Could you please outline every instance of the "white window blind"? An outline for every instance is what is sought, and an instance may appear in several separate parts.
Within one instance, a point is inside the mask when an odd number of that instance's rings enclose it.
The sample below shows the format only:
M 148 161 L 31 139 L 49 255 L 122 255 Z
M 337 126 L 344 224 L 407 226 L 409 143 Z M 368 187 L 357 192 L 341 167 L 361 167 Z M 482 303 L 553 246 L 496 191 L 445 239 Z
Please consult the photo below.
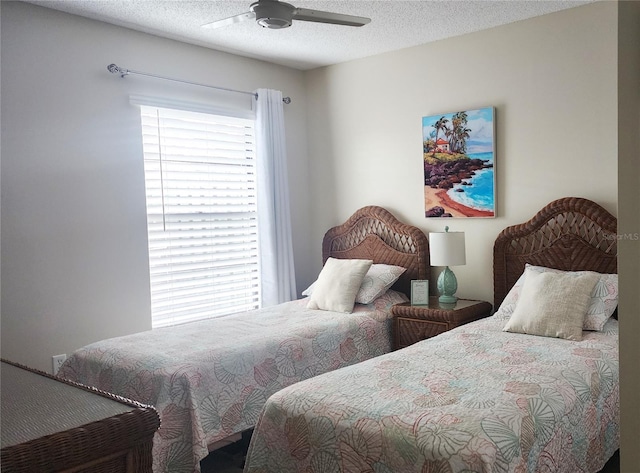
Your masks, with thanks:
M 249 310 L 260 306 L 255 158 L 254 121 L 249 119 L 146 106 L 141 106 L 151 287 L 152 324 L 154 328 Z

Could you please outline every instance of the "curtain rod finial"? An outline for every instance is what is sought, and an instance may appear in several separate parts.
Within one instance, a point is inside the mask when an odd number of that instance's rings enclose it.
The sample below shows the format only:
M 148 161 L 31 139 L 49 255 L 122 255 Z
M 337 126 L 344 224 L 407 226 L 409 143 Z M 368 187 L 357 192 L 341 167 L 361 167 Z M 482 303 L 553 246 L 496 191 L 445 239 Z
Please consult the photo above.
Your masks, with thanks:
M 129 74 L 129 70 L 121 68 L 115 64 L 112 63 L 107 66 L 107 70 L 112 73 L 120 73 L 122 78 L 123 77 Z

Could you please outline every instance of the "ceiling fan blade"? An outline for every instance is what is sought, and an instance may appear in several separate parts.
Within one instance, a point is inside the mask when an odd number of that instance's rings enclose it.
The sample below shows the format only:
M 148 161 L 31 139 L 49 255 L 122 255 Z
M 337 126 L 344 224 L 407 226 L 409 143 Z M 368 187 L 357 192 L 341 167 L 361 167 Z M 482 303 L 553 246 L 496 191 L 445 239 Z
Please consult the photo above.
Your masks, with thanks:
M 310 9 L 296 8 L 293 14 L 293 19 L 297 20 L 315 22 L 358 27 L 368 24 L 371 20 L 370 18 L 356 16 Z
M 242 22 L 248 20 L 255 20 L 255 13 L 251 12 L 246 12 L 241 14 L 226 18 L 202 25 L 202 28 L 214 29 L 227 26 L 233 24 Z

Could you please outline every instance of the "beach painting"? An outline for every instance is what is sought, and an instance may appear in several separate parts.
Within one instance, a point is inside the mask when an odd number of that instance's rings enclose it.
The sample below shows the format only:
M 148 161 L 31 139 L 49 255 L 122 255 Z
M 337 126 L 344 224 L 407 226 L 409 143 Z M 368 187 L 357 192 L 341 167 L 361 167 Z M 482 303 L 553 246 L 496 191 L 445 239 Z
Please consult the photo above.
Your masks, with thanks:
M 494 107 L 428 116 L 422 118 L 425 216 L 430 217 L 495 217 L 495 185 L 494 170 L 495 146 Z

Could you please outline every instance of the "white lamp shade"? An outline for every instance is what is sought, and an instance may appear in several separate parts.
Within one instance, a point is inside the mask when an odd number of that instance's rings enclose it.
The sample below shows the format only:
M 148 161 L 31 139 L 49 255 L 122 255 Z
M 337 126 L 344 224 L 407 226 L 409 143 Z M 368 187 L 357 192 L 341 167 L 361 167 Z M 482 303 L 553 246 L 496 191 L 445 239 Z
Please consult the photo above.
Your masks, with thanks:
M 430 262 L 431 266 L 453 266 L 466 264 L 465 243 L 465 239 L 464 232 L 435 232 L 429 234 Z

